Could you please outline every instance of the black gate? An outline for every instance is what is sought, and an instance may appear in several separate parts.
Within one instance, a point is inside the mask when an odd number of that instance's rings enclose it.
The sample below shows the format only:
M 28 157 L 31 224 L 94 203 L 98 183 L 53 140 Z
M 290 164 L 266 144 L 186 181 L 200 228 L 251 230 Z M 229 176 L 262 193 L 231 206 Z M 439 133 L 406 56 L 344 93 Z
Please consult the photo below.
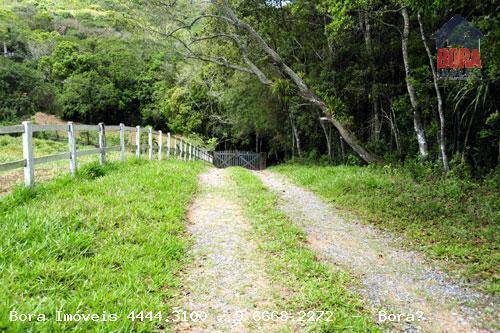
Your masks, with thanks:
M 213 163 L 216 167 L 221 168 L 232 166 L 239 166 L 244 167 L 248 169 L 255 170 L 262 170 L 266 168 L 266 153 L 258 153 L 242 151 L 214 151 L 213 154 Z

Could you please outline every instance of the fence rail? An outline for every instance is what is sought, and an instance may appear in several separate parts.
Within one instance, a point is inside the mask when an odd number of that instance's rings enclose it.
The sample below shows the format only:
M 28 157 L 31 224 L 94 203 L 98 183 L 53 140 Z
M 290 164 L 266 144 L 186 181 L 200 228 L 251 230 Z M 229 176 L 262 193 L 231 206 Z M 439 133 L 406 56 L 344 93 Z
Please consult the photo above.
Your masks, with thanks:
M 38 125 L 27 121 L 19 125 L 0 127 L 0 134 L 22 134 L 23 156 L 22 160 L 0 163 L 0 171 L 6 171 L 15 169 L 24 168 L 24 182 L 27 187 L 33 186 L 35 182 L 34 170 L 37 165 L 68 159 L 70 174 L 75 175 L 78 168 L 78 157 L 90 155 L 99 155 L 99 160 L 102 165 L 106 162 L 106 153 L 113 151 L 120 152 L 120 161 L 125 161 L 126 148 L 135 148 L 135 156 L 139 157 L 147 151 L 149 160 L 153 160 L 155 152 L 159 161 L 165 157 L 175 157 L 185 160 L 201 160 L 212 163 L 214 158 L 206 150 L 187 142 L 183 137 L 160 132 L 147 127 L 148 138 L 147 145 L 141 145 L 141 133 L 142 129 L 140 126 L 130 127 L 123 124 L 106 126 L 102 123 L 97 125 L 75 124 L 70 122 L 66 125 Z M 68 152 L 39 157 L 34 157 L 33 133 L 49 131 L 67 132 L 68 146 Z M 97 132 L 99 136 L 98 149 L 77 150 L 76 143 L 76 132 Z M 115 146 L 106 146 L 106 132 L 119 132 L 120 144 Z M 125 144 L 125 132 L 135 133 L 135 145 Z M 154 136 L 157 136 L 157 145 L 154 144 Z
M 21 125 L 13 125 L 15 126 L 10 126 L 0 127 L 0 134 L 8 134 L 23 133 L 24 131 L 24 127 Z

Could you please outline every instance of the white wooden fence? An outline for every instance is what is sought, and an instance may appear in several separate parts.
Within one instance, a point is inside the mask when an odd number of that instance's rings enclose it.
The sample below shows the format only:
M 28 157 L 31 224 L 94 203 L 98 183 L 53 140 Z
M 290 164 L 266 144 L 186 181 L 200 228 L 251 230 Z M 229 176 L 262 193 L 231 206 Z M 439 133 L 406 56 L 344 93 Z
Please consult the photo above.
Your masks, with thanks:
M 66 125 L 41 125 L 33 124 L 28 120 L 19 125 L 0 127 L 0 134 L 11 134 L 22 133 L 23 159 L 0 164 L 0 172 L 24 167 L 24 180 L 27 187 L 33 186 L 35 181 L 34 170 L 37 165 L 68 159 L 70 174 L 75 175 L 78 168 L 78 157 L 89 155 L 98 154 L 100 164 L 106 163 L 106 152 L 116 151 L 120 152 L 120 160 L 124 163 L 126 154 L 125 132 L 135 132 L 135 145 L 136 157 L 140 158 L 142 149 L 140 137 L 142 129 L 140 126 L 130 127 L 120 124 L 116 126 L 106 126 L 102 123 L 95 125 L 78 125 L 70 122 Z M 156 131 L 151 128 L 145 128 L 148 132 L 148 159 L 153 161 L 155 150 L 153 137 L 157 135 L 157 156 L 159 160 L 163 159 L 166 151 L 166 157 L 176 157 L 185 160 L 201 160 L 212 163 L 213 159 L 207 151 L 187 142 L 181 137 L 166 133 L 166 141 L 162 131 Z M 34 157 L 33 132 L 66 131 L 67 135 L 69 152 L 40 157 Z M 76 132 L 90 132 L 95 131 L 99 134 L 98 149 L 77 150 L 76 143 Z M 115 146 L 106 146 L 106 132 L 119 132 L 120 145 Z

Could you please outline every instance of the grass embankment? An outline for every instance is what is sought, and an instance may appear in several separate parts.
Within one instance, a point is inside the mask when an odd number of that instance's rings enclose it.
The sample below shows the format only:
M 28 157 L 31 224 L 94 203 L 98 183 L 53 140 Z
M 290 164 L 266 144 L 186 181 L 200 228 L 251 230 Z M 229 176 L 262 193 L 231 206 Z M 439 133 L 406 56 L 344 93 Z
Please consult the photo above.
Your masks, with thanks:
M 480 282 L 480 288 L 490 293 L 499 293 L 498 270 L 500 260 L 499 243 L 498 239 L 500 223 L 500 201 L 498 180 L 492 179 L 481 185 L 452 176 L 446 177 L 437 177 L 416 181 L 409 172 L 400 169 L 346 166 L 329 167 L 321 166 L 307 166 L 290 164 L 278 166 L 271 169 L 289 177 L 300 185 L 306 186 L 336 206 L 349 210 L 381 228 L 403 234 L 408 244 L 417 249 L 422 250 L 431 258 L 442 260 L 444 267 L 460 274 L 467 279 Z
M 371 318 L 370 314 L 358 296 L 348 290 L 355 283 L 349 275 L 341 271 L 336 270 L 319 262 L 312 251 L 306 247 L 306 234 L 287 219 L 276 207 L 277 197 L 265 188 L 258 178 L 242 168 L 231 169 L 232 176 L 238 186 L 239 197 L 245 208 L 245 213 L 253 227 L 256 237 L 259 241 L 259 249 L 263 251 L 267 261 L 270 275 L 277 284 L 285 287 L 290 293 L 282 309 L 294 313 L 296 318 L 310 318 L 308 311 L 312 311 L 319 315 L 320 311 L 332 311 L 331 321 L 318 320 L 307 323 L 312 325 L 311 330 L 317 332 L 357 332 L 378 331 Z M 325 314 L 323 319 L 329 315 Z
M 196 176 L 203 168 L 202 163 L 188 163 L 179 161 L 145 162 L 132 160 L 125 164 L 111 163 L 103 167 L 93 164 L 84 167 L 77 179 L 63 177 L 37 186 L 35 190 L 20 189 L 0 201 L 0 331 L 15 332 L 52 332 L 137 331 L 150 332 L 159 325 L 156 321 L 132 322 L 125 317 L 132 311 L 160 311 L 167 316 L 172 304 L 172 297 L 178 293 L 179 283 L 178 273 L 185 263 L 185 251 L 189 241 L 184 235 L 184 218 L 187 207 L 196 188 Z M 118 320 L 103 322 L 56 322 L 54 316 L 57 310 L 68 313 L 118 314 Z M 46 314 L 46 322 L 9 322 L 9 313 L 12 309 L 20 313 Z

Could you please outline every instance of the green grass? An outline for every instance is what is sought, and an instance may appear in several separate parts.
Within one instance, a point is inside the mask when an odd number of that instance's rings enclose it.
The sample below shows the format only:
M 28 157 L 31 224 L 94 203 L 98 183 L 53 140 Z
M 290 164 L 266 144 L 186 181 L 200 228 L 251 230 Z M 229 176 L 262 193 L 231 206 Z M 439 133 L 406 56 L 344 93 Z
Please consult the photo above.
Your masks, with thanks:
M 490 293 L 499 293 L 498 272 L 500 265 L 500 256 L 498 239 L 500 222 L 500 201 L 498 179 L 491 178 L 487 183 L 481 185 L 452 176 L 416 181 L 406 171 L 390 168 L 343 166 L 332 167 L 285 164 L 271 169 L 287 176 L 300 185 L 307 187 L 338 207 L 346 209 L 381 228 L 404 235 L 405 243 L 413 248 L 424 251 L 430 258 L 438 259 L 447 270 L 471 281 L 478 282 L 479 288 Z
M 196 176 L 203 168 L 203 164 L 177 161 L 147 162 L 132 160 L 125 164 L 111 163 L 103 167 L 93 164 L 84 167 L 77 179 L 62 176 L 51 182 L 39 184 L 33 191 L 20 188 L 0 201 L 0 331 L 15 332 L 66 332 L 127 331 L 150 332 L 159 327 L 157 322 L 133 323 L 125 317 L 131 311 L 160 311 L 168 315 L 179 292 L 179 272 L 186 263 L 185 251 L 190 242 L 183 227 L 186 209 L 197 187 Z M 54 322 L 56 309 L 68 313 L 117 313 L 120 319 L 113 322 Z M 14 309 L 20 313 L 45 313 L 47 322 L 8 322 L 9 311 Z
M 23 158 L 22 146 L 22 140 L 20 135 L 16 137 L 7 135 L 0 135 L 0 163 L 8 162 L 10 161 L 19 160 Z M 59 141 L 48 140 L 39 138 L 34 138 L 33 143 L 35 148 L 34 151 L 36 157 L 58 153 L 64 152 L 68 151 L 68 146 L 67 142 Z
M 306 245 L 306 237 L 304 232 L 288 220 L 276 207 L 276 196 L 267 190 L 256 176 L 241 168 L 235 168 L 230 171 L 238 187 L 239 197 L 245 208 L 245 213 L 253 227 L 256 237 L 259 241 L 259 249 L 263 252 L 268 263 L 268 269 L 274 283 L 283 286 L 290 293 L 285 301 L 283 310 L 295 312 L 306 311 L 333 311 L 332 321 L 320 321 L 316 323 L 308 323 L 314 325 L 310 330 L 316 332 L 359 332 L 378 331 L 367 308 L 362 302 L 360 296 L 348 291 L 356 282 L 346 273 L 319 262 L 312 251 Z

